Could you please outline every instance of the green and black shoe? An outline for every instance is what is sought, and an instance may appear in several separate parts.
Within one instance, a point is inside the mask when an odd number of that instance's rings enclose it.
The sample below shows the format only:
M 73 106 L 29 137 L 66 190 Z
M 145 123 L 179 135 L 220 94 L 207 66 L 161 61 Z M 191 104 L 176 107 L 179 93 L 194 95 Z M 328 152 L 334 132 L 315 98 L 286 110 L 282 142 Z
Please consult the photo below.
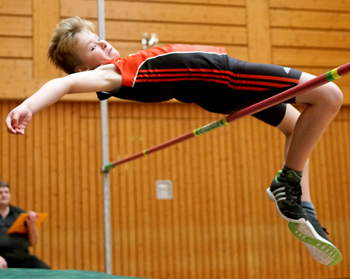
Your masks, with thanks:
M 285 172 L 283 176 L 281 175 L 281 171 L 277 174 L 270 187 L 266 190 L 269 198 L 276 203 L 277 210 L 282 217 L 286 220 L 291 222 L 300 223 L 306 223 L 306 214 L 301 205 L 301 186 L 300 184 L 301 178 L 294 170 L 290 170 Z
M 326 234 L 326 230 L 320 224 L 316 216 L 306 212 L 307 218 L 307 222 L 303 224 L 291 222 L 288 223 L 288 227 L 293 234 L 295 236 L 304 243 L 308 250 L 311 256 L 317 261 L 322 264 L 327 265 L 336 265 L 342 260 L 342 256 L 340 252 L 336 246 L 331 243 Z

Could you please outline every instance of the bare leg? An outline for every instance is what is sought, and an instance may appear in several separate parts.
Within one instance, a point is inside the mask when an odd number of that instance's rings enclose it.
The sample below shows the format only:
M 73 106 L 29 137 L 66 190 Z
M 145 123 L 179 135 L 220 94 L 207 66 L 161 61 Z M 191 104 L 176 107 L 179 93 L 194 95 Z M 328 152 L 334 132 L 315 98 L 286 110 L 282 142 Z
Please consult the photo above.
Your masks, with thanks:
M 288 167 L 297 171 L 303 171 L 306 163 L 313 149 L 323 134 L 326 129 L 338 112 L 342 104 L 343 97 L 342 93 L 334 83 L 329 83 L 307 92 L 296 97 L 296 103 L 306 104 L 307 106 L 297 120 L 295 126 L 286 155 L 286 164 Z M 312 79 L 315 76 L 305 73 L 303 73 L 300 79 L 300 84 Z
M 281 123 L 276 127 L 284 134 L 286 138 L 285 145 L 285 157 L 288 153 L 290 144 L 295 126 L 296 123 L 300 115 L 300 112 L 295 108 L 292 105 L 288 104 L 287 107 L 285 116 Z M 311 202 L 310 192 L 309 187 L 309 160 L 307 160 L 303 170 L 303 174 L 301 182 L 302 188 L 302 195 L 301 197 L 302 201 L 307 201 Z
M 303 172 L 302 180 L 300 182 L 302 189 L 301 204 L 306 214 L 308 222 L 302 223 L 289 222 L 288 227 L 293 234 L 304 243 L 312 257 L 319 262 L 326 265 L 333 265 L 337 264 L 342 260 L 342 256 L 339 250 L 329 240 L 318 220 L 313 206 L 311 200 L 309 188 L 309 161 L 308 157 L 321 136 L 339 110 L 342 102 L 342 95 L 338 87 L 331 83 L 301 95 L 296 98 L 297 103 L 307 104 L 307 108 L 300 114 L 297 110 L 290 105 L 287 106 L 287 110 L 284 118 L 277 128 L 286 135 L 285 150 L 286 164 L 289 168 Z M 303 74 L 299 82 L 302 83 L 314 77 L 308 74 Z M 326 247 L 326 249 L 319 249 L 319 247 Z
M 309 186 L 309 157 L 316 144 L 341 107 L 343 95 L 337 86 L 333 83 L 329 83 L 307 92 L 296 97 L 296 103 L 308 105 L 301 113 L 290 105 L 288 105 L 285 117 L 277 127 L 280 131 L 284 133 L 286 137 L 285 150 L 285 161 L 287 166 L 292 169 L 299 171 L 303 171 L 303 176 L 301 181 L 302 189 L 302 201 L 311 201 Z M 315 77 L 303 72 L 299 83 L 303 83 Z

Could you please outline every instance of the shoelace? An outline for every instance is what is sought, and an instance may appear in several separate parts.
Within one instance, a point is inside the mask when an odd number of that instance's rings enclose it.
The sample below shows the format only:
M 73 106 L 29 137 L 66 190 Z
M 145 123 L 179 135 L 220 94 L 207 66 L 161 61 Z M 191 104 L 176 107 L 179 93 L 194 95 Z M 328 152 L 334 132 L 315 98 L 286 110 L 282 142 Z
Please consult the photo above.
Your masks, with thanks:
M 298 185 L 294 185 L 288 184 L 289 187 L 288 188 L 286 191 L 289 196 L 290 196 L 292 203 L 302 204 L 301 203 L 301 199 L 302 191 L 300 183 L 296 184 Z

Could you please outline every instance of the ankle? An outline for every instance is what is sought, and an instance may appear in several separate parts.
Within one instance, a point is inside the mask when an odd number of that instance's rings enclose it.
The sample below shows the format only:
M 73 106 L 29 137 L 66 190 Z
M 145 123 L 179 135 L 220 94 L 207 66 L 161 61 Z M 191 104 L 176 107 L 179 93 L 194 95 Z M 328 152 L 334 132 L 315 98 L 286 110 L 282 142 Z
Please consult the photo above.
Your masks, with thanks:
M 282 169 L 282 173 L 286 174 L 288 171 L 294 171 L 301 179 L 303 172 L 304 171 L 298 171 L 288 167 L 285 163 Z
M 308 213 L 316 216 L 316 213 L 314 207 L 312 203 L 308 201 L 301 201 L 301 204 L 304 210 L 304 211 L 308 212 Z
M 302 171 L 297 171 L 290 168 L 284 164 L 282 171 L 279 174 L 277 179 L 279 180 L 277 181 L 288 181 L 292 183 L 292 184 L 296 184 L 300 183 L 302 175 Z

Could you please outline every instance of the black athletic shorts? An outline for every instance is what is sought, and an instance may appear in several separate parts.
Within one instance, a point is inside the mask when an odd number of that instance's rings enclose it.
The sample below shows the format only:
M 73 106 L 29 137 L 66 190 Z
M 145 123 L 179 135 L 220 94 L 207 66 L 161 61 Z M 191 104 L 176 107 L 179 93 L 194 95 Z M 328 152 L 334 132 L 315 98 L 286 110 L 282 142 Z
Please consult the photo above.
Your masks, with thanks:
M 262 64 L 243 62 L 242 71 L 255 74 L 262 74 L 264 75 L 290 78 L 299 80 L 302 73 L 301 71 L 290 68 L 275 65 L 267 64 Z M 273 126 L 280 124 L 284 117 L 286 112 L 286 103 L 295 103 L 295 98 L 291 99 L 286 101 L 285 102 L 271 107 L 255 114 L 253 116 L 262 121 Z M 275 95 L 297 85 L 296 83 L 295 85 L 282 90 L 272 88 L 269 90 L 270 96 Z M 252 93 L 246 92 L 250 95 Z M 260 101 L 259 99 L 255 101 Z M 280 69 L 283 68 L 283 71 Z
M 210 111 L 216 111 L 225 114 L 231 114 L 289 89 L 297 85 L 298 85 L 302 72 L 291 68 L 276 65 L 268 64 L 249 63 L 249 62 L 239 60 L 229 57 L 229 67 L 231 71 L 237 75 L 237 80 L 242 82 L 243 89 L 235 89 L 232 95 L 230 93 L 229 103 L 233 104 L 234 110 L 230 110 L 228 106 L 219 101 L 217 102 L 213 99 L 199 105 Z M 268 108 L 253 115 L 253 116 L 262 121 L 273 126 L 276 126 L 281 123 L 285 115 L 287 103 L 295 103 L 295 97 L 280 104 Z M 265 87 L 267 90 L 260 91 L 255 88 Z M 216 95 L 220 98 L 220 92 Z

